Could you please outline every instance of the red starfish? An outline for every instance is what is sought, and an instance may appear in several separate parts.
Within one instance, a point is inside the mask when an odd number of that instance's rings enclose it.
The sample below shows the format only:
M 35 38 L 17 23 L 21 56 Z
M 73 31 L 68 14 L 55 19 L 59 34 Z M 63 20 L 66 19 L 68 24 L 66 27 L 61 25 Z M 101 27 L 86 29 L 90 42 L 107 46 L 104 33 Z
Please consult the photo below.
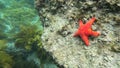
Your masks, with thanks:
M 92 36 L 96 37 L 100 35 L 101 34 L 95 31 L 93 31 L 91 27 L 94 22 L 96 19 L 97 18 L 93 17 L 85 24 L 84 25 L 81 19 L 79 22 L 79 27 L 77 31 L 74 35 L 74 37 L 79 36 L 81 37 L 84 42 L 85 42 L 86 46 L 89 46 L 89 43 L 88 36 Z

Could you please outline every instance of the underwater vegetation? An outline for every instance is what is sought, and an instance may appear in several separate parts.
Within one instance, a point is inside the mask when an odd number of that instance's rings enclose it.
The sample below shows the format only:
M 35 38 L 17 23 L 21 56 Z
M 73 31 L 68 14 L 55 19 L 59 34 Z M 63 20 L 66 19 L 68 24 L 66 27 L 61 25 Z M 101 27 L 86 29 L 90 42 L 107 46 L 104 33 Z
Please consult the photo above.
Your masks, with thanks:
M 21 26 L 21 28 L 20 32 L 17 33 L 15 37 L 16 38 L 15 45 L 17 48 L 22 48 L 28 51 L 34 50 L 35 51 L 40 47 L 42 47 L 41 37 L 42 33 L 42 30 L 38 30 L 36 26 L 34 25 L 28 25 L 30 26 L 25 27 L 27 26 Z
M 4 6 L 6 8 L 0 9 L 0 23 L 1 21 L 0 26 L 2 29 L 2 30 L 0 28 L 0 31 L 6 32 L 4 33 L 10 33 L 8 34 L 9 36 L 10 37 L 21 29 L 20 28 L 19 26 L 21 25 L 34 24 L 38 24 L 39 20 L 39 16 L 37 16 L 37 13 L 35 9 L 33 7 L 35 6 L 31 7 L 30 3 L 24 3 L 27 1 L 21 0 L 22 1 L 18 0 L 13 0 L 9 2 L 10 1 L 4 0 L 7 2 L 4 4 L 5 3 L 1 3 L 4 1 L 0 1 L 0 5 Z M 10 5 L 6 7 L 7 6 L 5 4 Z M 31 2 L 33 0 L 29 1 Z
M 34 0 L 4 0 L 0 0 L 0 33 L 0 68 L 43 68 L 47 62 L 48 63 L 51 62 L 51 58 L 46 54 L 45 50 L 42 49 L 43 46 L 41 41 L 42 41 L 41 37 L 43 30 L 41 23 L 41 22 L 37 13 L 34 7 Z M 37 58 L 33 57 L 31 58 L 34 59 L 40 59 L 37 61 L 39 61 L 37 65 L 35 60 L 28 60 L 31 54 L 36 53 Z
M 11 56 L 5 51 L 7 47 L 7 42 L 6 37 L 7 37 L 5 33 L 2 32 L 2 30 L 0 30 L 0 68 L 12 68 L 12 67 L 14 64 L 14 60 L 12 58 L 12 56 Z
M 37 52 L 37 55 L 40 59 L 40 64 L 41 62 L 40 67 L 41 68 L 45 68 L 43 67 L 48 68 L 50 66 L 46 67 L 45 64 L 54 64 L 53 65 L 54 66 L 50 68 L 57 68 L 56 64 L 55 66 L 51 55 L 48 54 L 51 54 L 45 51 L 45 50 L 41 48 L 41 50 L 40 48 Z M 52 65 L 51 65 L 51 66 L 52 66 Z
M 0 51 L 0 68 L 12 68 L 12 67 L 14 63 L 13 59 L 12 61 L 12 56 L 11 56 L 5 52 L 4 51 Z
M 23 49 L 28 53 L 36 52 L 37 53 L 37 57 L 41 60 L 39 61 L 40 63 L 40 68 L 44 68 L 44 64 L 47 62 L 50 63 L 48 62 L 52 62 L 52 57 L 47 54 L 49 53 L 46 53 L 44 49 L 42 49 L 43 46 L 41 41 L 42 41 L 41 37 L 42 33 L 42 30 L 40 30 L 34 25 L 28 25 L 30 26 L 25 27 L 27 26 L 21 26 L 21 28 L 20 32 L 17 33 L 15 37 L 16 41 L 15 42 L 15 47 L 18 48 Z
M 43 47 L 42 42 L 41 36 L 43 31 L 37 28 L 36 25 L 30 25 L 28 26 L 21 26 L 21 30 L 16 34 L 15 39 L 16 39 L 15 43 L 15 47 L 21 49 L 25 50 L 26 53 L 29 54 L 34 52 L 38 55 L 36 56 L 40 59 L 39 63 L 40 61 L 40 66 L 39 64 L 40 68 L 44 68 L 45 64 L 47 63 L 49 63 L 47 64 L 52 63 L 53 59 L 52 58 L 49 54 L 50 53 L 46 53 L 46 51 L 41 47 Z M 20 60 L 22 61 L 20 62 L 26 62 L 24 61 Z M 25 67 L 27 66 L 22 66 Z M 24 54 L 23 56 L 25 56 Z M 32 68 L 31 66 L 30 68 Z M 34 67 L 34 64 L 33 65 Z
M 6 34 L 0 31 L 0 39 L 4 39 L 7 38 Z
M 8 27 L 7 28 L 8 31 L 5 31 L 12 34 L 13 34 L 13 32 L 15 33 L 20 30 L 20 27 L 18 26 L 22 25 L 26 25 L 29 24 L 30 20 L 31 21 L 31 24 L 35 22 L 32 22 L 34 19 L 35 17 L 36 19 L 36 13 L 35 15 L 34 10 L 27 8 L 23 8 L 25 9 L 21 8 L 13 9 L 10 8 L 4 11 L 6 13 L 3 15 L 3 19 L 7 22 L 5 24 L 10 26 Z M 12 23 L 11 24 L 11 22 L 12 22 Z M 11 32 L 12 32 L 12 33 L 11 33 Z
M 12 1 L 7 0 L 1 1 L 3 0 L 0 0 L 0 18 L 0 68 L 42 68 L 46 66 L 47 66 L 49 67 L 48 63 L 52 64 L 51 61 L 51 57 L 48 57 L 48 56 L 44 50 L 42 49 L 42 45 L 43 46 L 41 41 L 42 29 L 41 23 L 39 19 L 39 17 L 36 11 L 33 7 L 33 0 L 10 0 Z M 35 61 L 31 60 L 29 61 L 27 60 L 28 58 L 33 52 L 37 53 L 38 60 L 40 63 L 40 65 L 36 64 Z M 11 43 L 12 42 L 15 44 L 11 45 L 16 47 L 12 48 L 12 47 L 9 49 L 10 46 L 7 44 Z M 28 4 L 32 4 L 32 6 L 30 5 Z M 5 1 L 6 1 L 7 2 L 3 2 Z M 9 51 L 6 51 L 7 50 Z
M 9 20 L 10 22 L 14 22 L 15 25 L 19 23 L 24 23 L 24 24 L 30 21 L 32 21 L 33 18 L 36 17 L 35 10 L 29 8 L 23 7 L 24 8 L 19 8 L 13 9 L 15 8 L 9 8 L 4 11 L 6 13 L 2 16 L 6 18 L 6 20 Z M 32 19 L 31 20 L 31 18 L 32 18 Z
M 5 40 L 0 40 L 0 51 L 4 51 L 6 49 L 7 45 L 6 46 L 7 41 Z

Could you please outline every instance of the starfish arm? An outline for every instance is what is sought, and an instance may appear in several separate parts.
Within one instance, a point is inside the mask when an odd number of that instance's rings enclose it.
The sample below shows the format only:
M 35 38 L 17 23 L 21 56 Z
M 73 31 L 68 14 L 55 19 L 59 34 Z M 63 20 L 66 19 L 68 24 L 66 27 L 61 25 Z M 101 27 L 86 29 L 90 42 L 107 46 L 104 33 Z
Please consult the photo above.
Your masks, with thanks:
M 80 37 L 83 39 L 82 40 L 85 42 L 86 46 L 89 46 L 89 41 L 87 36 L 85 35 Z
M 86 28 L 91 28 L 92 25 L 96 19 L 95 17 L 92 17 L 85 25 Z
M 91 35 L 95 37 L 99 36 L 100 34 L 100 33 L 95 31 L 91 31 Z
M 77 30 L 77 32 L 75 32 L 74 36 L 73 34 L 74 37 L 79 36 L 79 32 Z
M 79 28 L 84 25 L 81 19 L 79 22 Z
M 100 33 L 95 31 L 94 32 L 91 28 L 89 29 L 84 33 L 88 36 L 91 36 L 89 35 L 96 37 L 100 35 Z

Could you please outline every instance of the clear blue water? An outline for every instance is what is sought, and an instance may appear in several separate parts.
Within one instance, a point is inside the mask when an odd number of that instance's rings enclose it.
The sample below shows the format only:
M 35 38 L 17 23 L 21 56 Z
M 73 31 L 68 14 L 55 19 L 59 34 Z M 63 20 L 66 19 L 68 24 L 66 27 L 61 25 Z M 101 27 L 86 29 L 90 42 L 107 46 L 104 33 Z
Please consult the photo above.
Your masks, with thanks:
M 27 48 L 26 44 L 24 47 L 22 44 L 16 43 L 15 42 L 21 39 L 22 38 L 17 39 L 16 35 L 21 31 L 21 27 L 25 27 L 27 30 L 27 27 L 35 29 L 33 28 L 35 27 L 30 27 L 33 25 L 39 28 L 36 29 L 41 31 L 43 30 L 40 19 L 37 13 L 37 12 L 34 7 L 34 0 L 0 0 L 0 55 L 1 53 L 0 58 L 1 58 L 0 61 L 0 68 L 19 68 L 17 67 L 22 68 L 43 68 L 41 67 L 48 68 L 57 68 L 57 67 L 51 60 L 50 58 L 49 60 L 47 56 L 40 51 L 34 49 L 38 49 L 32 46 L 33 49 L 30 49 L 29 45 Z M 15 47 L 16 44 L 21 46 L 17 46 L 21 48 L 19 48 Z M 23 36 L 28 36 L 25 34 L 23 34 Z M 27 49 L 30 50 L 30 51 L 25 50 Z M 43 57 L 47 57 L 45 58 L 43 60 Z M 23 38 L 22 42 L 24 40 Z

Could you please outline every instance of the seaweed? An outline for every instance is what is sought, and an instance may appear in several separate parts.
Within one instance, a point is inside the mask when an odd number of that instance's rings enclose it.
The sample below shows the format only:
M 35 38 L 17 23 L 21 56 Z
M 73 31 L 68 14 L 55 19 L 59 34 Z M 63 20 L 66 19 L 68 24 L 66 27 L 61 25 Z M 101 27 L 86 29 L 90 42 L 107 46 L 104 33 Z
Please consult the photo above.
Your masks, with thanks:
M 3 10 L 1 10 L 0 19 L 0 28 L 1 26 L 0 33 L 0 68 L 39 68 L 35 65 L 39 65 L 34 62 L 36 61 L 28 61 L 27 59 L 33 52 L 37 52 L 43 47 L 42 42 L 41 36 L 43 31 L 42 32 L 42 27 L 40 23 L 39 16 L 37 16 L 36 12 L 37 11 L 33 8 L 33 3 L 32 6 L 29 5 L 27 5 L 32 3 L 32 1 L 30 2 L 28 1 L 30 0 L 26 0 L 27 1 L 30 3 L 26 3 L 25 5 L 25 0 L 14 0 L 10 1 L 5 0 L 5 1 L 10 3 L 6 3 L 9 5 L 9 7 L 7 7 Z M 6 48 L 6 43 L 11 42 L 11 39 L 13 43 L 15 40 L 15 45 L 14 45 L 15 47 L 11 49 L 10 47 Z M 39 52 L 41 55 L 44 53 L 40 52 Z M 5 38 L 8 41 L 4 41 Z M 1 59 L 4 59 L 4 62 L 2 62 L 3 60 Z M 2 54 L 2 58 L 1 56 Z M 6 57 L 3 57 L 4 56 Z
M 21 28 L 20 32 L 17 33 L 15 37 L 16 38 L 15 45 L 16 47 L 26 49 L 24 50 L 30 51 L 34 51 L 38 50 L 38 47 L 39 49 L 42 45 L 42 41 L 41 43 L 42 39 L 41 41 L 42 30 L 36 28 L 38 27 L 34 25 L 30 25 L 28 26 L 21 26 Z
M 4 14 L 3 18 L 9 22 L 13 22 L 12 23 L 11 25 L 14 26 L 20 24 L 28 24 L 25 22 L 29 22 L 34 20 L 32 19 L 37 16 L 36 15 L 35 10 L 34 10 L 30 8 L 24 8 L 26 7 L 22 8 L 15 8 L 17 9 L 13 8 L 9 8 L 3 11 L 4 13 Z
M 1 29 L 0 30 L 2 31 L 6 30 L 8 32 L 6 33 L 13 34 L 14 34 L 20 30 L 19 24 L 20 25 L 24 25 L 25 26 L 29 24 L 33 24 L 36 23 L 34 24 L 38 23 L 39 19 L 37 15 L 37 13 L 35 9 L 31 7 L 30 8 L 28 4 L 24 4 L 26 3 L 24 1 L 20 1 L 19 3 L 16 1 L 12 1 L 12 4 L 8 6 L 11 6 L 9 7 L 8 7 L 3 10 L 1 10 L 0 17 L 1 22 L 0 20 L 1 24 L 0 22 Z
M 12 56 L 11 56 L 5 52 L 4 51 L 0 51 L 0 68 L 12 68 L 12 67 L 14 63 L 13 59 L 12 61 Z
M 5 40 L 0 40 L 0 51 L 4 51 L 6 49 L 7 45 L 7 41 Z M 1 54 L 0 53 L 0 55 L 1 55 Z

